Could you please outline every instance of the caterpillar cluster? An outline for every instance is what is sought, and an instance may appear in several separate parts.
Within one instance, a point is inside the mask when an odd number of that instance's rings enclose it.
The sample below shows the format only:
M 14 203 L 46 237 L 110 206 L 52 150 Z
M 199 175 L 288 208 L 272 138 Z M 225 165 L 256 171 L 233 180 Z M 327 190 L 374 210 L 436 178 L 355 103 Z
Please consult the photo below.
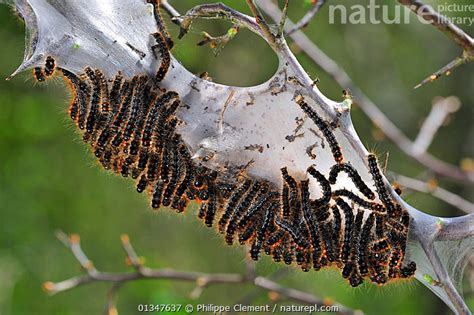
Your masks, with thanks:
M 112 78 L 107 78 L 100 69 L 85 68 L 83 72 L 77 75 L 65 69 L 56 68 L 53 57 L 47 57 L 44 67 L 35 68 L 34 73 L 38 81 L 42 81 L 56 70 L 63 75 L 73 94 L 69 112 L 71 118 L 78 128 L 85 143 L 90 146 L 98 161 L 105 169 L 135 179 L 138 193 L 148 192 L 152 208 L 168 207 L 183 212 L 191 200 L 200 203 L 198 217 L 209 227 L 216 226 L 229 246 L 235 242 L 249 245 L 251 258 L 258 261 L 262 252 L 288 265 L 295 263 L 304 271 L 332 266 L 338 267 L 351 286 L 356 287 L 366 279 L 381 285 L 393 279 L 411 277 L 417 268 L 414 262 L 404 263 L 410 216 L 392 197 L 385 185 L 375 155 L 369 155 L 367 161 L 376 191 L 372 191 L 351 164 L 344 161 L 341 149 L 332 130 L 334 125 L 324 120 L 299 96 L 295 101 L 320 130 L 328 143 L 335 162 L 327 176 L 312 166 L 307 168 L 305 179 L 298 181 L 287 167 L 281 167 L 281 186 L 242 174 L 212 170 L 191 159 L 192 153 L 177 131 L 177 127 L 182 123 L 175 114 L 181 104 L 179 94 L 160 87 L 160 82 L 165 76 L 169 67 L 172 42 L 163 25 L 157 11 L 159 30 L 154 36 L 157 44 L 151 48 L 162 58 L 156 76 L 142 75 L 126 78 L 119 72 Z M 347 189 L 333 189 L 340 172 L 345 172 L 358 191 L 354 192 Z M 316 182 L 321 191 L 321 198 L 311 199 L 309 188 L 310 181 Z

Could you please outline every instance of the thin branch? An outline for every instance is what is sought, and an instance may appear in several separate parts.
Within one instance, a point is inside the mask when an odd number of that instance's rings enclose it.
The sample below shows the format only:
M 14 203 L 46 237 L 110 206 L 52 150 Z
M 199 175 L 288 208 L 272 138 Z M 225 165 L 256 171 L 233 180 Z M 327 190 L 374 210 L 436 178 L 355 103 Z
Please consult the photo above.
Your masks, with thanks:
M 283 35 L 284 31 L 284 27 L 286 22 L 288 6 L 289 6 L 289 0 L 286 0 L 284 4 L 284 6 L 282 12 L 282 16 L 280 20 L 278 32 L 277 36 L 280 37 Z
M 276 40 L 275 36 L 271 31 L 269 26 L 265 20 L 259 8 L 255 5 L 254 0 L 246 0 L 247 4 L 251 11 L 255 19 L 255 20 L 268 42 L 273 45 L 276 45 Z M 282 13 L 281 16 L 284 16 L 284 13 Z
M 398 2 L 408 7 L 412 11 L 419 16 L 445 34 L 450 38 L 465 51 L 467 51 L 470 55 L 474 55 L 474 39 L 452 22 L 446 17 L 440 14 L 436 11 L 430 6 L 425 4 L 418 0 L 398 0 Z
M 105 315 L 117 315 L 118 311 L 116 305 L 116 298 L 118 291 L 121 287 L 123 283 L 117 283 L 113 284 L 107 294 L 107 303 L 104 312 Z
M 454 96 L 449 97 L 436 99 L 429 114 L 425 120 L 413 144 L 415 148 L 415 154 L 418 155 L 424 153 L 428 148 L 432 142 L 436 133 L 445 121 L 448 116 L 453 113 L 457 111 L 460 107 L 460 100 Z
M 430 194 L 438 199 L 443 201 L 457 208 L 466 213 L 474 213 L 474 204 L 451 192 L 442 188 L 423 181 L 400 175 L 397 175 L 396 178 L 397 182 L 402 186 L 409 189 L 425 193 Z
M 452 61 L 445 66 L 428 77 L 416 86 L 415 89 L 429 82 L 433 82 L 443 75 L 447 76 L 454 70 L 461 65 L 474 60 L 474 39 L 465 32 L 459 27 L 453 23 L 445 16 L 440 14 L 430 6 L 425 4 L 418 0 L 398 0 L 398 2 L 404 5 L 416 14 L 445 34 L 463 49 L 463 54 Z
M 416 148 L 413 142 L 374 104 L 353 82 L 347 73 L 333 60 L 323 52 L 301 31 L 297 31 L 289 35 L 295 44 L 309 57 L 336 81 L 339 85 L 345 89 L 349 89 L 354 96 L 355 102 L 374 123 L 381 128 L 384 134 L 394 142 L 403 152 L 434 172 L 439 175 L 465 182 L 474 183 L 474 173 L 470 172 L 466 172 L 455 166 L 442 161 L 426 152 L 420 154 L 416 154 Z M 281 14 L 281 11 L 278 6 L 270 1 L 266 0 L 259 3 L 261 7 L 268 15 L 274 19 L 278 19 Z M 294 24 L 288 19 L 285 28 L 288 31 L 294 28 Z
M 127 234 L 123 234 L 121 237 L 122 246 L 127 256 L 127 263 L 134 267 L 137 272 L 141 273 L 143 270 L 143 264 L 141 260 L 136 253 L 130 242 L 129 237 Z
M 195 282 L 197 286 L 191 293 L 191 297 L 198 298 L 202 290 L 210 285 L 219 284 L 252 284 L 256 287 L 271 292 L 277 292 L 281 298 L 306 304 L 328 305 L 325 301 L 309 293 L 294 289 L 285 287 L 267 278 L 255 275 L 254 262 L 247 264 L 247 273 L 243 275 L 232 273 L 205 273 L 182 271 L 178 271 L 171 269 L 153 269 L 143 266 L 127 235 L 122 235 L 121 239 L 123 248 L 127 256 L 127 261 L 135 268 L 134 272 L 111 273 L 107 272 L 101 272 L 94 268 L 94 272 L 90 272 L 87 268 L 87 274 L 75 277 L 57 283 L 47 282 L 42 286 L 48 293 L 52 295 L 72 289 L 84 285 L 97 282 L 110 282 L 113 284 L 107 295 L 106 315 L 118 314 L 115 304 L 116 295 L 121 286 L 130 281 L 145 279 L 167 279 L 183 281 Z M 88 265 L 91 261 L 83 251 L 80 244 L 79 237 L 75 234 L 68 236 L 63 232 L 58 232 L 57 236 L 66 247 L 70 249 L 77 261 L 83 266 Z M 343 305 L 334 303 L 329 306 L 335 306 L 334 310 L 342 314 L 355 314 L 356 312 Z M 359 310 L 356 314 L 362 314 Z
M 179 13 L 173 6 L 169 4 L 168 0 L 161 0 L 160 5 L 167 13 L 168 15 L 172 17 L 171 21 L 176 24 L 179 25 L 181 24 L 182 20 L 182 19 Z
M 80 238 L 78 234 L 73 234 L 69 236 L 65 234 L 65 233 L 61 231 L 57 231 L 56 236 L 66 247 L 70 249 L 74 256 L 81 266 L 89 275 L 93 276 L 97 273 L 97 269 L 95 268 L 93 263 L 88 258 L 83 251 L 80 245 Z
M 286 299 L 296 301 L 304 304 L 308 304 L 312 305 L 316 304 L 330 306 L 326 303 L 319 298 L 317 298 L 313 295 L 290 288 L 282 286 L 275 282 L 263 277 L 258 277 L 254 279 L 254 285 L 260 288 L 265 289 L 270 292 L 277 292 L 282 297 Z M 333 303 L 331 306 L 335 306 L 334 311 L 343 314 L 364 314 L 359 310 L 353 311 L 338 303 Z
M 262 289 L 260 288 L 256 288 L 250 292 L 246 295 L 238 300 L 235 304 L 239 304 L 250 305 L 261 293 Z M 290 270 L 289 268 L 282 268 L 278 269 L 273 273 L 267 277 L 270 280 L 275 281 L 280 279 L 287 275 Z
M 445 66 L 440 69 L 425 79 L 414 87 L 414 89 L 416 89 L 427 83 L 433 82 L 443 75 L 445 76 L 449 76 L 452 72 L 453 71 L 460 66 L 474 60 L 474 55 L 470 55 L 470 56 L 465 52 L 463 52 L 463 54 L 450 62 Z
M 306 27 L 311 21 L 321 8 L 326 2 L 326 0 L 316 0 L 311 9 L 295 24 L 293 28 L 288 31 L 287 34 L 290 35 L 296 31 Z

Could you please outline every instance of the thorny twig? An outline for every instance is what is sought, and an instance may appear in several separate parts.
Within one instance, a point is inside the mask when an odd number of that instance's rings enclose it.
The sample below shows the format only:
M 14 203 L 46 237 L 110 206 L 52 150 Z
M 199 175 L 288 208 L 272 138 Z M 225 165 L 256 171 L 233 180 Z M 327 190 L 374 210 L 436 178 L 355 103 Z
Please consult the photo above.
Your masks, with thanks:
M 474 55 L 469 56 L 466 52 L 462 52 L 464 53 L 450 62 L 445 66 L 440 69 L 428 77 L 426 78 L 414 87 L 414 89 L 416 89 L 427 83 L 432 82 L 436 80 L 443 75 L 447 76 L 451 74 L 452 71 L 462 65 L 474 60 Z
M 448 75 L 455 69 L 461 65 L 474 60 L 474 39 L 456 25 L 450 21 L 447 17 L 440 14 L 430 6 L 425 4 L 418 0 L 398 0 L 398 2 L 404 5 L 416 14 L 445 34 L 464 50 L 463 51 L 462 55 L 458 57 L 436 72 L 418 84 L 415 88 L 419 87 L 426 83 L 434 81 L 443 75 Z
M 423 4 L 420 0 L 399 0 L 397 1 L 406 6 L 415 13 L 445 34 L 454 41 L 465 51 L 469 52 L 470 55 L 474 54 L 474 39 L 452 22 L 446 17 L 440 14 L 434 10 L 431 6 Z
M 84 285 L 97 282 L 111 282 L 112 286 L 107 295 L 106 314 L 117 314 L 115 303 L 116 296 L 120 287 L 130 281 L 145 279 L 170 279 L 191 282 L 195 282 L 199 292 L 196 295 L 196 288 L 191 293 L 191 298 L 197 298 L 202 290 L 210 285 L 221 284 L 251 284 L 256 287 L 271 292 L 278 293 L 280 299 L 287 300 L 310 305 L 314 304 L 332 306 L 336 306 L 339 314 L 362 314 L 361 311 L 354 311 L 341 304 L 335 303 L 329 304 L 315 295 L 294 289 L 285 287 L 268 278 L 256 275 L 252 265 L 249 265 L 245 274 L 229 273 L 203 273 L 187 271 L 179 271 L 171 269 L 152 269 L 143 265 L 130 242 L 128 235 L 121 236 L 122 246 L 126 254 L 126 261 L 136 270 L 132 272 L 115 273 L 98 271 L 89 259 L 81 248 L 79 235 L 74 234 L 69 236 L 62 232 L 58 232 L 57 236 L 66 247 L 70 249 L 76 259 L 84 269 L 87 274 L 78 276 L 59 282 L 46 282 L 43 286 L 46 292 L 53 295 L 59 293 Z
M 356 103 L 373 122 L 382 130 L 384 134 L 394 142 L 403 152 L 434 172 L 439 175 L 458 180 L 467 182 L 474 183 L 474 174 L 466 172 L 455 166 L 440 160 L 427 152 L 416 153 L 417 149 L 413 142 L 357 87 L 347 73 L 333 60 L 322 51 L 301 31 L 296 31 L 289 36 L 297 46 L 337 82 L 343 89 L 349 89 L 354 96 Z M 261 6 L 262 10 L 275 20 L 279 18 L 281 12 L 277 5 L 270 1 L 261 1 Z M 294 29 L 294 24 L 288 19 L 285 29 L 288 31 Z

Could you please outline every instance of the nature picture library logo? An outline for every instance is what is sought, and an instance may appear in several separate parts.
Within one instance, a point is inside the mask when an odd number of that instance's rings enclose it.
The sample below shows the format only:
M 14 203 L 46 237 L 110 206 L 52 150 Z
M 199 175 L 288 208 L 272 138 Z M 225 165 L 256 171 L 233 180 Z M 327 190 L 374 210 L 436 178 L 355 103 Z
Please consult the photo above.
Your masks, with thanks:
M 406 6 L 398 4 L 392 5 L 386 4 L 382 4 L 381 1 L 371 0 L 366 5 L 359 4 L 345 5 L 341 4 L 333 5 L 329 5 L 329 24 L 337 24 L 335 23 L 345 24 L 409 24 L 412 19 L 418 19 L 420 23 L 429 24 L 433 23 L 438 24 L 444 24 L 449 21 L 458 25 L 474 26 L 474 3 L 468 4 L 464 4 L 449 2 L 445 2 L 432 5 L 425 4 L 421 4 L 416 1 L 410 6 Z M 412 11 L 417 13 L 412 14 Z

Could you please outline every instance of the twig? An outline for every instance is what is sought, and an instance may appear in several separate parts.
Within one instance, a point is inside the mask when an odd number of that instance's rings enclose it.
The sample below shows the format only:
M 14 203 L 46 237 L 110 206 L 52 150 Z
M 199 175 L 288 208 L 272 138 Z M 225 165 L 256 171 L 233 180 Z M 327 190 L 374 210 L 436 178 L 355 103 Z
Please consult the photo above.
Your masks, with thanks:
M 127 256 L 127 263 L 134 267 L 137 272 L 141 273 L 143 269 L 142 270 L 143 266 L 142 262 L 136 253 L 134 249 L 130 243 L 129 237 L 127 234 L 123 234 L 121 237 L 122 246 Z
M 418 0 L 398 0 L 398 2 L 404 5 L 416 14 L 445 34 L 463 49 L 463 54 L 455 59 L 439 70 L 434 73 L 414 87 L 418 88 L 426 83 L 434 81 L 443 75 L 448 75 L 455 69 L 461 65 L 474 60 L 474 39 L 443 15 L 440 14 L 430 6 L 425 4 Z
M 254 0 L 246 0 L 247 4 L 251 11 L 255 19 L 255 20 L 268 42 L 273 45 L 276 45 L 276 40 L 275 36 L 271 31 L 269 26 L 266 22 L 259 8 L 255 5 Z M 284 16 L 284 13 L 282 13 L 281 16 Z
M 161 0 L 160 5 L 167 13 L 169 15 L 172 17 L 171 21 L 176 24 L 179 25 L 181 24 L 182 19 L 180 16 L 179 12 L 172 6 L 168 3 L 168 0 Z
M 474 59 L 474 55 L 469 56 L 469 55 L 464 52 L 463 53 L 463 54 L 450 62 L 445 66 L 440 69 L 425 79 L 414 87 L 414 89 L 416 89 L 427 83 L 432 82 L 436 80 L 440 77 L 444 75 L 445 76 L 447 76 L 451 74 L 453 70 L 464 64 L 465 64 Z
M 98 273 L 93 263 L 88 258 L 83 251 L 80 245 L 80 238 L 78 234 L 73 234 L 69 236 L 65 234 L 65 233 L 61 231 L 57 231 L 56 236 L 64 245 L 70 249 L 74 256 L 81 266 L 89 275 L 93 276 Z
M 217 58 L 217 56 L 220 52 L 227 44 L 227 43 L 235 37 L 239 31 L 239 29 L 238 25 L 232 26 L 234 27 L 229 28 L 225 35 L 217 36 L 212 36 L 206 32 L 201 32 L 201 34 L 204 38 L 203 40 L 196 44 L 199 46 L 209 45 L 212 50 L 214 51 L 214 54 Z
M 313 6 L 293 27 L 293 28 L 288 31 L 287 34 L 290 35 L 296 31 L 306 27 L 311 21 L 321 8 L 326 2 L 326 0 L 316 0 L 316 1 L 313 5 Z
M 106 307 L 104 313 L 106 315 L 117 315 L 118 311 L 116 305 L 116 296 L 118 291 L 121 287 L 123 283 L 118 282 L 113 284 L 107 294 L 107 302 Z
M 289 0 L 285 0 L 284 6 L 282 12 L 282 16 L 280 20 L 278 32 L 277 36 L 280 37 L 283 35 L 284 31 L 284 27 L 286 22 L 288 6 L 289 6 Z
M 281 297 L 306 304 L 314 304 L 323 305 L 328 304 L 313 295 L 290 288 L 282 286 L 275 282 L 263 277 L 257 277 L 254 281 L 255 286 L 266 290 L 272 292 L 277 292 Z M 337 312 L 344 314 L 362 314 L 359 310 L 355 311 L 349 310 L 345 306 L 335 303 L 331 304 L 337 307 Z
M 474 174 L 466 172 L 457 167 L 440 160 L 426 152 L 419 154 L 415 154 L 416 148 L 413 142 L 368 98 L 353 82 L 347 73 L 333 60 L 323 52 L 301 31 L 296 31 L 290 35 L 294 43 L 328 74 L 342 87 L 351 91 L 357 104 L 364 112 L 376 125 L 380 127 L 384 134 L 394 142 L 403 152 L 434 172 L 439 175 L 458 180 L 467 182 L 474 183 Z M 260 6 L 268 15 L 274 19 L 278 19 L 281 14 L 281 12 L 277 5 L 267 0 L 260 2 Z M 294 24 L 288 19 L 285 29 L 288 31 L 294 28 Z
M 441 285 L 442 285 L 450 300 L 453 304 L 456 310 L 458 310 L 460 314 L 469 314 L 470 312 L 467 306 L 464 302 L 463 299 L 457 291 L 448 274 L 446 269 L 443 265 L 437 251 L 436 251 L 434 247 L 434 242 L 428 247 L 424 247 L 424 249 L 430 262 L 434 268 L 434 270 L 437 276 L 441 281 Z
M 460 100 L 454 96 L 449 96 L 451 97 L 436 99 L 429 114 L 425 120 L 413 144 L 415 148 L 415 154 L 418 155 L 423 153 L 427 150 L 433 139 L 436 133 L 441 126 L 449 115 L 457 111 L 460 107 Z
M 457 208 L 466 213 L 474 213 L 474 204 L 451 192 L 435 185 L 430 184 L 423 181 L 400 175 L 396 175 L 396 179 L 399 184 L 404 187 L 410 189 L 421 192 L 430 194 L 435 197 Z
M 425 4 L 418 0 L 398 0 L 398 2 L 408 7 L 409 9 L 445 34 L 459 45 L 465 51 L 469 52 L 470 55 L 474 54 L 474 39 L 452 22 L 446 17 L 440 14 L 436 11 L 430 6 Z
M 255 300 L 258 297 L 262 290 L 261 288 L 256 288 L 250 292 L 246 295 L 240 299 L 234 304 L 239 304 L 250 305 L 254 299 Z M 269 276 L 267 278 L 273 281 L 279 280 L 288 274 L 289 268 L 280 268 L 273 273 Z
M 101 272 L 94 268 L 92 273 L 87 269 L 87 274 L 71 278 L 57 283 L 49 282 L 44 283 L 43 287 L 48 293 L 52 295 L 66 291 L 84 285 L 96 282 L 109 282 L 113 284 L 107 295 L 106 314 L 111 315 L 117 314 L 117 310 L 115 304 L 116 295 L 121 286 L 128 282 L 143 279 L 166 279 L 195 282 L 199 291 L 197 295 L 194 288 L 191 297 L 197 298 L 204 288 L 210 285 L 217 284 L 252 284 L 256 287 L 271 292 L 277 292 L 281 298 L 305 304 L 309 304 L 328 305 L 328 303 L 317 297 L 309 293 L 294 289 L 285 287 L 267 278 L 255 275 L 253 263 L 247 265 L 247 273 L 243 275 L 234 273 L 205 273 L 182 271 L 178 271 L 171 269 L 153 269 L 143 266 L 127 235 L 121 236 L 122 246 L 127 256 L 127 260 L 135 268 L 134 272 L 111 273 L 107 272 Z M 80 244 L 79 237 L 75 234 L 68 236 L 63 232 L 58 232 L 57 236 L 66 247 L 70 249 L 76 259 L 83 267 L 89 265 L 90 261 L 82 249 Z M 364 314 L 360 311 L 354 311 L 343 305 L 335 303 L 329 304 L 341 314 Z

